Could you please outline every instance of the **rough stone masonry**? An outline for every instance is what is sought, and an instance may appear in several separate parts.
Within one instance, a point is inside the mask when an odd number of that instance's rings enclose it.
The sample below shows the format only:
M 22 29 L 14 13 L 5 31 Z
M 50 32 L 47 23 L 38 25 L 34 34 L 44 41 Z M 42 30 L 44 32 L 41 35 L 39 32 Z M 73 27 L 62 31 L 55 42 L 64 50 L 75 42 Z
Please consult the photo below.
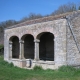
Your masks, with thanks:
M 48 68 L 52 69 L 56 69 L 61 66 L 63 65 L 67 65 L 78 66 L 80 65 L 80 11 L 75 11 L 77 12 L 73 12 L 57 15 L 55 16 L 51 16 L 38 19 L 27 21 L 13 26 L 5 29 L 4 32 L 4 60 L 8 61 L 9 63 L 11 62 L 16 66 L 23 68 L 33 68 L 35 66 L 42 66 L 43 69 L 48 69 Z

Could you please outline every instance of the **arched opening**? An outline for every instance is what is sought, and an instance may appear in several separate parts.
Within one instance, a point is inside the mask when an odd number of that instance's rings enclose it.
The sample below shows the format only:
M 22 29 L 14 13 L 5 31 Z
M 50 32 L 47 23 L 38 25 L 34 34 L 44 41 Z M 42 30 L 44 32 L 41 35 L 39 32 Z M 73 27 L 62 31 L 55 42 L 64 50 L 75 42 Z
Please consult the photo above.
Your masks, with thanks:
M 34 37 L 32 35 L 28 34 L 27 34 L 23 36 L 22 39 L 24 42 L 24 57 L 27 59 L 34 59 Z
M 54 61 L 54 35 L 52 33 L 48 32 L 45 32 L 41 33 L 38 37 L 39 40 L 40 38 L 39 49 L 39 56 L 40 60 L 45 60 Z
M 12 58 L 19 58 L 19 38 L 16 36 L 14 36 L 10 38 L 10 40 L 12 43 Z

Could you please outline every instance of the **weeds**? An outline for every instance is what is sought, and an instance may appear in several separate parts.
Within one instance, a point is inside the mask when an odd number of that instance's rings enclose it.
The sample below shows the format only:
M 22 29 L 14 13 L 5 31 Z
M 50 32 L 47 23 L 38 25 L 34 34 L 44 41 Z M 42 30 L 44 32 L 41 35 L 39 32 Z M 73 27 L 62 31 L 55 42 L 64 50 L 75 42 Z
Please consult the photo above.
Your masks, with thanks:
M 70 72 L 77 71 L 77 69 L 71 66 L 70 66 L 66 65 L 68 66 L 63 66 L 59 67 L 58 71 L 66 72 Z
M 0 61 L 0 65 L 8 67 L 14 67 L 13 63 L 9 63 L 5 61 Z
M 32 69 L 35 70 L 43 70 L 41 66 L 36 66 Z

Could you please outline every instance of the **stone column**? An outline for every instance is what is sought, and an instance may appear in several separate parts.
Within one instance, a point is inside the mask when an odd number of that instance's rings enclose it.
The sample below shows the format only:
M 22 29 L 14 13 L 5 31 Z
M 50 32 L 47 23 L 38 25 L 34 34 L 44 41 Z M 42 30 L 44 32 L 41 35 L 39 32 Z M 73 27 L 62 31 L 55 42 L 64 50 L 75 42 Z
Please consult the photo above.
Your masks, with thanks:
M 24 41 L 21 40 L 19 41 L 20 45 L 20 49 L 19 60 L 20 58 L 19 63 L 19 67 L 24 68 L 22 67 L 26 67 L 26 59 L 24 57 Z
M 54 62 L 55 60 L 55 50 L 56 52 L 55 47 L 56 49 L 55 44 L 55 40 L 56 42 L 55 38 L 53 39 L 54 43 Z
M 35 54 L 34 58 L 37 62 L 39 59 L 39 44 L 40 40 L 36 39 L 34 40 L 35 44 Z
M 19 41 L 20 45 L 20 50 L 19 59 L 24 59 L 24 41 L 21 40 Z
M 9 41 L 9 59 L 13 58 L 12 57 L 12 41 Z

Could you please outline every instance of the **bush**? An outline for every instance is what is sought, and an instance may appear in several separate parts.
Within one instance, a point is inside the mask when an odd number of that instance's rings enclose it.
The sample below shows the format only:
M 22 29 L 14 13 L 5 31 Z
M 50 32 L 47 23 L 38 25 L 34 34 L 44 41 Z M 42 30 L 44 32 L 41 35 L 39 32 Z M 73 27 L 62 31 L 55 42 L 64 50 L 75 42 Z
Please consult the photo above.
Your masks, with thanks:
M 63 72 L 67 72 L 76 71 L 77 69 L 71 66 L 66 65 L 68 66 L 63 66 L 59 67 L 59 69 L 58 70 Z
M 3 60 L 4 58 L 4 56 L 2 55 L 0 55 L 0 60 Z
M 12 62 L 7 64 L 10 64 L 7 66 L 11 67 L 14 67 L 13 63 Z
M 2 65 L 10 67 L 14 67 L 13 63 L 9 63 L 5 61 L 0 61 L 0 65 Z
M 2 44 L 0 44 L 0 55 L 3 55 L 4 53 L 4 45 Z
M 0 49 L 4 48 L 4 45 L 2 44 L 0 44 Z
M 35 70 L 43 70 L 41 66 L 36 66 L 32 69 Z

